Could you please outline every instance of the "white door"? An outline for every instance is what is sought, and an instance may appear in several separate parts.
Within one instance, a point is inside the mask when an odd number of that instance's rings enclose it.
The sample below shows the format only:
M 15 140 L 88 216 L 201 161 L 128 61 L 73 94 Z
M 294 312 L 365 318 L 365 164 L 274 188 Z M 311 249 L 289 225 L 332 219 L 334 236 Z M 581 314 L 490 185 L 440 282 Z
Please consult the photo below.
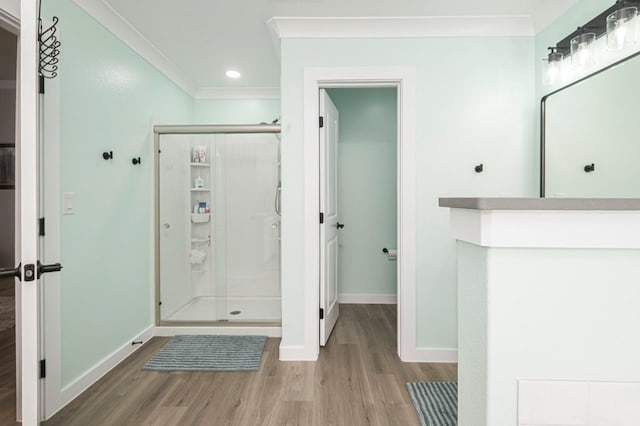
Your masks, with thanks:
M 21 416 L 23 425 L 37 425 L 40 419 L 39 357 L 39 282 L 37 274 L 38 248 L 38 211 L 37 116 L 37 81 L 36 0 L 21 1 L 21 26 L 19 56 L 20 67 L 18 100 L 19 106 L 19 137 L 16 144 L 18 150 L 16 189 L 19 194 L 17 199 L 19 207 L 20 233 L 16 235 L 16 240 L 20 247 L 20 257 L 22 277 L 20 297 L 21 373 Z
M 321 118 L 320 137 L 320 223 L 320 345 L 325 346 L 339 315 L 338 292 L 338 230 L 345 225 L 338 223 L 338 211 L 337 188 L 338 179 L 337 172 L 337 152 L 339 115 L 337 109 L 324 89 L 320 89 L 320 114 Z
M 42 329 L 41 312 L 41 274 L 61 270 L 60 264 L 41 265 L 39 261 L 39 221 L 42 198 L 43 183 L 39 178 L 39 158 L 44 152 L 39 145 L 38 129 L 44 123 L 40 123 L 38 88 L 38 70 L 39 60 L 37 38 L 37 2 L 33 0 L 21 2 L 19 58 L 18 125 L 16 172 L 17 214 L 16 218 L 19 223 L 19 231 L 16 235 L 16 244 L 19 252 L 21 279 L 19 295 L 20 304 L 19 308 L 20 318 L 16 334 L 20 336 L 18 344 L 20 356 L 18 371 L 20 395 L 18 395 L 19 415 L 24 426 L 38 425 L 42 415 L 41 350 L 40 346 Z

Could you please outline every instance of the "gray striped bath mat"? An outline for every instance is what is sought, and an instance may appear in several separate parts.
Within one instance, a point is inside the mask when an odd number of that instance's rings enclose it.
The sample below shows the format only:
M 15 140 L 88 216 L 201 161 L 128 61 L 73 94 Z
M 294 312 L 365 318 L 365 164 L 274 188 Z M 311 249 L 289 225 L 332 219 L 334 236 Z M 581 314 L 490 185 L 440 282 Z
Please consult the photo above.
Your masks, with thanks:
M 202 335 L 178 335 L 172 337 L 144 366 L 143 370 L 176 371 L 259 371 L 262 354 L 267 337 L 263 336 L 224 336 Z
M 407 383 L 406 385 L 422 426 L 457 426 L 457 382 L 419 382 L 417 383 Z

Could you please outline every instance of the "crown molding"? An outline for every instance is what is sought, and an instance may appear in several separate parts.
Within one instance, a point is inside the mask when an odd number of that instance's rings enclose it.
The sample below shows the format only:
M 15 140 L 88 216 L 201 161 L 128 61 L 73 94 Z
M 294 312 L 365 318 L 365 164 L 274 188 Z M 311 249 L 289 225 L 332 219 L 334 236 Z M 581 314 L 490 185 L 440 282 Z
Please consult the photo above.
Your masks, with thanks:
M 14 34 L 18 34 L 20 27 L 20 4 L 19 0 L 0 0 L 0 27 Z
M 446 16 L 404 17 L 335 17 L 327 18 L 305 17 L 274 17 L 266 22 L 277 39 L 292 38 L 418 38 L 441 37 L 478 37 L 521 36 L 526 37 L 535 35 L 532 17 L 527 15 L 506 15 L 502 16 Z
M 196 99 L 280 99 L 280 87 L 250 87 L 244 88 L 222 87 L 199 87 L 195 94 Z
M 176 65 L 172 62 L 154 45 L 139 32 L 122 16 L 103 0 L 73 0 L 77 5 L 104 27 L 178 86 L 190 95 L 195 97 L 196 87 L 182 73 Z

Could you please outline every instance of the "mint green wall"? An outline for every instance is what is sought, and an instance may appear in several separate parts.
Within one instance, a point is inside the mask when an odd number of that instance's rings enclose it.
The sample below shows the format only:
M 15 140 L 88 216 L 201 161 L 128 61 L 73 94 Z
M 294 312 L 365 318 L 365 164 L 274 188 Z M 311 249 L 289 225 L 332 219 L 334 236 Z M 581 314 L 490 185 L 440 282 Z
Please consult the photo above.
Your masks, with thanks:
M 397 111 L 397 92 L 395 88 L 331 89 L 328 92 L 339 112 L 338 177 L 338 195 L 339 221 L 347 225 L 339 234 L 339 294 L 396 295 L 396 261 L 388 261 L 381 251 L 384 246 L 395 250 L 397 237 L 396 187 Z
M 304 345 L 304 229 L 304 176 L 303 113 L 304 109 L 303 80 L 305 67 L 415 66 L 417 78 L 416 135 L 416 220 L 415 224 L 417 265 L 417 293 L 415 297 L 417 312 L 417 347 L 455 348 L 457 344 L 457 305 L 455 241 L 449 236 L 449 210 L 438 207 L 438 198 L 445 196 L 531 196 L 533 187 L 531 160 L 534 107 L 534 40 L 528 37 L 398 39 L 282 39 L 281 94 L 283 124 L 282 163 L 283 192 L 282 265 L 283 320 L 283 347 Z M 485 173 L 474 173 L 474 166 L 484 162 Z
M 194 122 L 198 124 L 255 124 L 263 122 L 270 123 L 275 119 L 280 117 L 280 99 L 197 99 L 195 102 L 195 115 Z
M 153 221 L 152 194 L 152 147 L 151 128 L 152 116 L 160 123 L 190 123 L 193 116 L 193 99 L 88 16 L 69 0 L 61 0 L 54 2 L 44 2 L 44 17 L 58 16 L 62 47 L 60 76 L 61 108 L 61 191 L 76 193 L 76 215 L 61 216 L 61 262 L 65 266 L 61 276 L 62 348 L 62 386 L 68 385 L 92 367 L 151 325 L 152 302 L 151 297 L 152 238 L 151 229 Z M 102 154 L 106 149 L 114 152 L 114 161 L 103 161 Z M 132 166 L 131 157 L 142 157 L 141 166 Z

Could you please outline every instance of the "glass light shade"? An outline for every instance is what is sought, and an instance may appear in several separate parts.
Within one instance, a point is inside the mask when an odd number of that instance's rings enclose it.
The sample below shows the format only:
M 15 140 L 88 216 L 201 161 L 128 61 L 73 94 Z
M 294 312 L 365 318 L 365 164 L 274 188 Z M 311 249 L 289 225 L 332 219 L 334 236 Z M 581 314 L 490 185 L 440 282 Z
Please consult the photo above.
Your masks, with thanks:
M 638 8 L 634 7 L 625 7 L 617 10 L 608 16 L 606 20 L 607 34 L 607 48 L 611 50 L 622 50 L 636 43 L 638 39 L 638 20 L 634 19 L 638 14 Z
M 558 52 L 552 52 L 548 54 L 548 59 L 544 60 L 543 79 L 543 84 L 548 85 L 552 85 L 557 83 L 562 80 L 562 62 L 564 55 Z
M 570 40 L 570 44 L 571 60 L 572 66 L 578 70 L 584 70 L 596 65 L 597 61 L 595 46 L 596 34 L 592 32 L 586 33 L 579 34 Z

